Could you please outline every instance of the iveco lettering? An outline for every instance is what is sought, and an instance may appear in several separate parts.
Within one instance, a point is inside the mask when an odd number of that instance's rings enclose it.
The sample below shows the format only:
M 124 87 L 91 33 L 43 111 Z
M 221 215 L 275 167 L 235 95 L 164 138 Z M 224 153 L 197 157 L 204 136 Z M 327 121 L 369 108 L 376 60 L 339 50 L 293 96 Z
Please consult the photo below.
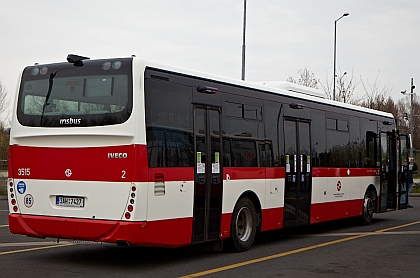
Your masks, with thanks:
M 108 153 L 108 158 L 127 158 L 128 156 L 128 154 L 126 153 Z

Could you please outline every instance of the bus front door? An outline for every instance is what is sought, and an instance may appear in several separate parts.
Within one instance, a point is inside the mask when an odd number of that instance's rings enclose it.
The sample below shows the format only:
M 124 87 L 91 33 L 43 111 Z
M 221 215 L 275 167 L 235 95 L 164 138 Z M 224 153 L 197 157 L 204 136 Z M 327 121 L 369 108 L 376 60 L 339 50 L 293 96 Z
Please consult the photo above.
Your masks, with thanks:
M 194 132 L 195 152 L 194 197 L 193 222 L 193 242 L 200 242 L 219 239 L 220 231 L 222 200 L 222 183 L 221 126 L 221 109 L 207 106 L 195 106 L 194 113 Z
M 399 153 L 399 165 L 398 169 L 399 173 L 398 174 L 399 180 L 398 184 L 399 194 L 399 198 L 398 209 L 407 209 L 408 193 L 408 173 L 409 165 L 408 161 L 410 144 L 409 143 L 409 136 L 405 134 L 399 134 L 399 145 L 398 149 Z
M 286 166 L 286 173 L 284 203 L 284 227 L 299 226 L 309 224 L 310 216 L 312 173 L 310 151 L 310 123 L 305 121 L 295 120 L 285 120 L 284 125 L 285 158 Z
M 388 210 L 393 210 L 397 209 L 397 169 L 397 157 L 396 136 L 394 132 L 381 132 L 380 135 L 381 163 L 381 181 L 379 201 L 379 211 L 384 212 Z

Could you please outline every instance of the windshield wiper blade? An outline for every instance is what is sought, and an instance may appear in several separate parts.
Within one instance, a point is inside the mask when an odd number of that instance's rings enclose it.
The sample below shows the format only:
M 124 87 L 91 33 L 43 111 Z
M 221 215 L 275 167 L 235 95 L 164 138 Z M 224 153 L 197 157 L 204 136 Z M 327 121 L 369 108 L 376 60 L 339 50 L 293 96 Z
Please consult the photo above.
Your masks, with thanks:
M 45 101 L 44 108 L 45 110 L 45 106 L 50 104 L 48 102 L 48 101 L 51 94 L 52 89 L 53 85 L 53 79 L 56 75 L 56 73 L 51 73 L 50 75 L 49 82 L 49 86 Z
M 49 79 L 49 85 L 48 90 L 43 107 L 42 112 L 40 126 L 44 125 L 43 124 L 43 119 L 46 108 L 46 106 L 50 104 L 48 101 L 50 97 L 52 90 L 53 84 L 53 80 L 57 73 L 56 71 L 55 73 L 51 73 Z

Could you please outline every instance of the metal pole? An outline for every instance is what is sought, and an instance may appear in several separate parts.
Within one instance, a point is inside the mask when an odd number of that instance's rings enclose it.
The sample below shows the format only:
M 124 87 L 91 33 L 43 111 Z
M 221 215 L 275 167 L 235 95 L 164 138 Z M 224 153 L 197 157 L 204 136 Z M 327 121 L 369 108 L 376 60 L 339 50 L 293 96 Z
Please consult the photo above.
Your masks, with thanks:
M 411 78 L 411 93 L 410 91 L 411 97 L 411 104 L 410 121 L 410 129 L 411 139 L 413 140 L 414 137 L 413 132 L 413 118 L 414 114 L 413 99 L 413 95 L 414 95 L 413 91 L 414 87 L 413 82 L 413 78 Z M 411 141 L 410 153 L 410 157 L 413 157 L 413 145 Z
M 244 12 L 243 29 L 243 37 L 242 54 L 242 80 L 245 80 L 245 50 L 246 46 L 245 43 L 246 25 L 246 0 L 244 0 Z
M 333 89 L 333 100 L 337 99 L 336 98 L 336 86 L 335 82 L 336 78 L 336 31 L 337 21 L 338 21 L 342 18 L 349 15 L 349 13 L 346 13 L 341 16 L 341 17 L 336 20 L 335 19 L 334 32 L 334 66 Z
M 335 100 L 336 90 L 336 58 L 336 30 L 337 22 L 338 20 L 335 21 L 334 30 L 334 71 L 333 76 L 334 74 L 333 81 L 333 100 Z

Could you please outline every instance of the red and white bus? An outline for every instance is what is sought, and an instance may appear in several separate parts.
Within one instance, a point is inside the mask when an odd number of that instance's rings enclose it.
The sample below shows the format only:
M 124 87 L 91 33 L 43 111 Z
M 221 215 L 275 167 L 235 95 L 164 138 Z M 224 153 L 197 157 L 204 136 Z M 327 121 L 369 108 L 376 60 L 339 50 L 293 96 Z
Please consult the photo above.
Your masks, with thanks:
M 205 242 L 218 244 L 224 241 L 238 251 L 246 251 L 251 247 L 257 232 L 311 224 L 358 216 L 366 225 L 371 222 L 373 214 L 407 207 L 406 174 L 408 157 L 409 137 L 399 133 L 395 120 L 391 114 L 327 100 L 307 89 L 285 83 L 257 84 L 229 79 L 149 62 L 136 57 L 94 60 L 75 55 L 68 55 L 68 62 L 29 66 L 24 69 L 13 109 L 9 161 L 8 198 L 10 210 L 9 226 L 12 233 L 30 236 L 85 240 L 130 245 L 176 247 Z

